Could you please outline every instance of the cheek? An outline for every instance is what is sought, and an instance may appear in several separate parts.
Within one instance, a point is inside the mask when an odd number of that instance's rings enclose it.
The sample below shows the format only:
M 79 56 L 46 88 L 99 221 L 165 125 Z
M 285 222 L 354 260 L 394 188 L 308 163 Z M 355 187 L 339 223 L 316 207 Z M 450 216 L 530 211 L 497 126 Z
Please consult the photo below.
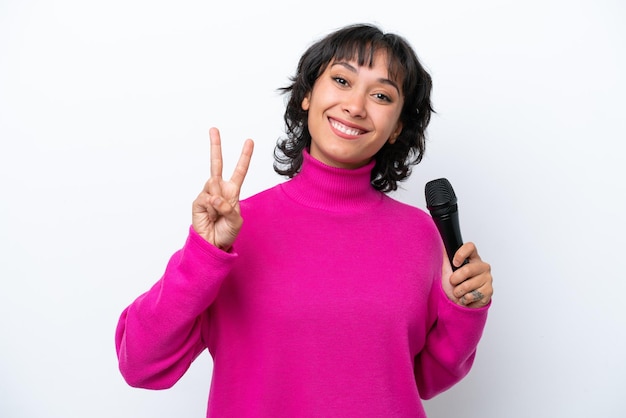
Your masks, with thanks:
M 387 138 L 392 137 L 399 132 L 399 129 L 402 125 L 398 118 L 395 112 L 391 113 L 391 112 L 381 116 L 379 120 L 382 125 L 378 126 L 384 126 L 383 130 L 387 137 Z

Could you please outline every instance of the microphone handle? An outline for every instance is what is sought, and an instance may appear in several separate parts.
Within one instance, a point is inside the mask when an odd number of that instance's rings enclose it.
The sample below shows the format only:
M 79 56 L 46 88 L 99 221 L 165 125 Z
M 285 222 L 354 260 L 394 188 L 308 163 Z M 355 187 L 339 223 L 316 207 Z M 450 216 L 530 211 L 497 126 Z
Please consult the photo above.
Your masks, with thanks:
M 461 266 L 457 267 L 453 264 L 453 259 L 456 252 L 462 245 L 463 241 L 461 236 L 458 213 L 457 211 L 439 216 L 433 217 L 433 219 L 442 238 L 446 251 L 448 257 L 453 270 L 453 272 L 470 261 L 466 259 Z

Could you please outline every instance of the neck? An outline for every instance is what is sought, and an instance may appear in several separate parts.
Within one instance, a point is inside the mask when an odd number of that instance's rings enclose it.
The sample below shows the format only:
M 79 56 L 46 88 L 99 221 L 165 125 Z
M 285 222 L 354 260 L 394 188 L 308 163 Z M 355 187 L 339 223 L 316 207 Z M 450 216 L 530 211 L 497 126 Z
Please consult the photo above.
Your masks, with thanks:
M 380 202 L 382 194 L 371 185 L 371 172 L 375 164 L 374 160 L 362 167 L 355 169 L 347 169 L 328 166 L 312 157 L 308 152 L 304 150 L 302 168 L 296 176 L 282 186 L 284 191 L 294 200 L 303 205 L 319 209 L 337 212 L 344 212 L 359 211 L 371 206 Z

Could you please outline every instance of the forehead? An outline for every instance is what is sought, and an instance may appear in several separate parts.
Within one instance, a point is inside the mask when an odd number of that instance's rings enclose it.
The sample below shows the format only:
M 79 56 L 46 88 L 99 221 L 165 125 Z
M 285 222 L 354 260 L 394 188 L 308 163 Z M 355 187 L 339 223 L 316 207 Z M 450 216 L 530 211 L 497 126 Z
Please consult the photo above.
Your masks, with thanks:
M 337 49 L 335 54 L 330 61 L 329 64 L 340 61 L 346 61 L 355 63 L 360 67 L 366 66 L 372 68 L 375 64 L 387 67 L 388 78 L 395 81 L 401 85 L 404 77 L 404 70 L 398 58 L 392 55 L 388 48 L 370 43 L 368 44 L 359 44 L 345 45 Z

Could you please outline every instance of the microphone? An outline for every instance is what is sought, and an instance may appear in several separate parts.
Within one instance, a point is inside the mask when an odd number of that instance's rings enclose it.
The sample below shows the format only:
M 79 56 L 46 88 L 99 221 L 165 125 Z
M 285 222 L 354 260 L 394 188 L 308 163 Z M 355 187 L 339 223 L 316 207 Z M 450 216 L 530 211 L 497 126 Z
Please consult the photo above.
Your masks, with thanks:
M 459 224 L 457 198 L 449 181 L 445 178 L 439 178 L 428 182 L 425 187 L 425 194 L 427 207 L 442 238 L 453 271 L 459 268 L 454 266 L 452 262 L 454 255 L 463 243 Z M 462 266 L 470 261 L 465 260 Z

